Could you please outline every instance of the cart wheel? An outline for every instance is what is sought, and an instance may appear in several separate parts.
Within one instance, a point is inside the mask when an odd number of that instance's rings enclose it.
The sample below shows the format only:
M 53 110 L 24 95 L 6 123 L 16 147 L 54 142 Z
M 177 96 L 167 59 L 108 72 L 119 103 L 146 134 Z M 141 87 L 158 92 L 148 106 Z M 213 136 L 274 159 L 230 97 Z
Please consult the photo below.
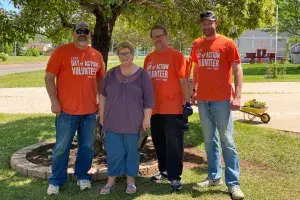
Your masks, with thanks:
M 265 123 L 268 123 L 269 122 L 271 118 L 270 117 L 267 113 L 263 113 L 261 116 L 261 121 Z

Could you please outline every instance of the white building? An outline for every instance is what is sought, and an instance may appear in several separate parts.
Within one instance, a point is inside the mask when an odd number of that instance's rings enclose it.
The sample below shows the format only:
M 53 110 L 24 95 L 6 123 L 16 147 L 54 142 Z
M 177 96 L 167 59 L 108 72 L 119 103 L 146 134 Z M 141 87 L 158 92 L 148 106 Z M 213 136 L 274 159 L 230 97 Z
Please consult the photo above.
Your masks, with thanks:
M 235 41 L 239 49 L 240 53 L 243 59 L 245 57 L 246 53 L 254 53 L 259 49 L 267 49 L 267 53 L 275 52 L 276 44 L 275 46 L 276 42 L 275 33 L 273 34 L 269 32 L 266 32 L 261 29 L 257 29 L 255 30 L 251 30 L 247 31 L 243 34 L 237 39 Z M 285 57 L 286 45 L 287 41 L 288 43 L 288 37 L 282 34 L 278 34 L 277 39 L 278 37 L 277 44 L 277 56 L 281 57 Z

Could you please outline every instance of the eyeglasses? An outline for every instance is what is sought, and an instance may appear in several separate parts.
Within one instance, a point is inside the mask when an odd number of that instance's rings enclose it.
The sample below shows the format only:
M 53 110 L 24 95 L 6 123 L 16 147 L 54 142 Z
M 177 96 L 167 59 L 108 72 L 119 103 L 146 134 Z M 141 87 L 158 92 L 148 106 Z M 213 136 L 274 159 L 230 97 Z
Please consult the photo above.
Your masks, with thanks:
M 152 39 L 157 40 L 158 39 L 162 39 L 166 36 L 164 35 L 159 35 L 155 36 L 152 36 Z
M 76 34 L 81 35 L 82 34 L 87 35 L 91 32 L 87 29 L 78 29 L 74 32 L 76 32 Z
M 118 56 L 123 56 L 127 57 L 132 53 L 130 52 L 126 52 L 124 53 L 118 53 Z

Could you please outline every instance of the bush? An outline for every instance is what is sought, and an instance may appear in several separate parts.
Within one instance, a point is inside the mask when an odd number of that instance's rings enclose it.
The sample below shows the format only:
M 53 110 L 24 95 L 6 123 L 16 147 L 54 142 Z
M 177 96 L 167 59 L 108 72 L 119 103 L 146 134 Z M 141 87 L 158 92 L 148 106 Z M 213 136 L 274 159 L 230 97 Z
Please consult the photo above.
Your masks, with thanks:
M 283 65 L 278 65 L 274 63 L 271 63 L 267 65 L 267 68 L 265 78 L 279 78 L 279 77 L 283 78 L 286 73 L 286 67 Z
M 38 49 L 30 48 L 29 50 L 28 48 L 24 55 L 27 56 L 35 56 L 36 57 L 40 55 L 40 51 Z
M 2 52 L 0 54 L 0 60 L 5 61 L 8 59 L 8 55 Z

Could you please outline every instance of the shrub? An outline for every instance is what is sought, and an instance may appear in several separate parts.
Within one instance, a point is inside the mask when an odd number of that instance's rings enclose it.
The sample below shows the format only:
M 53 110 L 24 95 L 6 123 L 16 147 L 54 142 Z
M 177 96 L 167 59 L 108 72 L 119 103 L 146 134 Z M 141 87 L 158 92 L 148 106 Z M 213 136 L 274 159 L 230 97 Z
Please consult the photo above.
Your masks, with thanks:
M 279 77 L 283 78 L 286 73 L 286 69 L 285 65 L 278 65 L 274 63 L 271 63 L 267 65 L 267 68 L 265 78 L 279 78 Z
M 8 59 L 8 55 L 2 52 L 0 54 L 0 60 L 5 61 Z
M 36 57 L 40 55 L 40 51 L 38 49 L 30 48 L 29 50 L 28 48 L 24 55 L 27 56 L 35 56 Z

